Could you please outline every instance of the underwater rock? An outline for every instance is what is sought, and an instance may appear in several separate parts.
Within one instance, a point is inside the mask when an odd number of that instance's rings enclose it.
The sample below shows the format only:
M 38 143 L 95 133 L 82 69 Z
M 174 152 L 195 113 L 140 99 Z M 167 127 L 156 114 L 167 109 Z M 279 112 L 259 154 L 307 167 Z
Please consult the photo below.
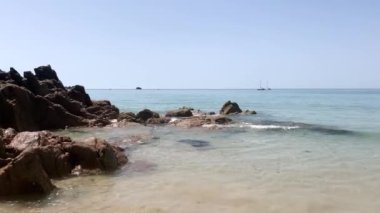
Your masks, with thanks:
M 200 148 L 201 147 L 206 147 L 210 145 L 210 142 L 202 140 L 188 139 L 180 139 L 182 140 L 178 140 L 177 142 L 184 143 L 188 144 L 194 147 Z

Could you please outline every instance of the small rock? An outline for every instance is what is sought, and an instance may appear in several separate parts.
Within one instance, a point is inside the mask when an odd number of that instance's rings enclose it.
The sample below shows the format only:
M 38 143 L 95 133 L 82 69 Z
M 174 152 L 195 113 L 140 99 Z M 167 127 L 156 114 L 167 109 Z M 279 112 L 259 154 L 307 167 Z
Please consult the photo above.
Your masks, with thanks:
M 224 115 L 233 114 L 241 113 L 242 111 L 239 106 L 236 102 L 227 101 L 223 106 L 220 111 L 220 114 Z
M 193 116 L 193 115 L 190 109 L 188 108 L 182 108 L 180 109 L 174 110 L 167 112 L 165 116 L 168 117 L 189 117 Z

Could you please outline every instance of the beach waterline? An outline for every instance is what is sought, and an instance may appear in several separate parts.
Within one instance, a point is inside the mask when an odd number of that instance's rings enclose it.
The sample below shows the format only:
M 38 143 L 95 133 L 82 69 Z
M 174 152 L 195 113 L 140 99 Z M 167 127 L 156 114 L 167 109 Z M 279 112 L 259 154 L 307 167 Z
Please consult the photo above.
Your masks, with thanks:
M 326 136 L 321 140 L 308 137 L 307 141 L 298 139 L 305 136 L 296 130 L 265 133 L 259 130 L 236 130 L 228 128 L 216 129 L 203 128 L 183 129 L 172 127 L 155 127 L 133 126 L 127 128 L 79 129 L 67 130 L 59 133 L 79 139 L 90 136 L 102 137 L 125 147 L 130 163 L 115 174 L 86 175 L 55 181 L 60 190 L 48 197 L 37 202 L 11 202 L 1 206 L 1 210 L 6 211 L 14 210 L 32 212 L 86 212 L 90 211 L 135 212 L 252 212 L 252 210 L 262 212 L 378 212 L 379 204 L 380 187 L 378 183 L 380 176 L 380 165 L 367 162 L 379 162 L 380 156 L 374 149 L 362 149 L 360 143 L 352 143 L 347 147 L 333 141 L 337 136 Z M 183 142 L 190 139 L 209 142 L 201 146 Z M 341 139 L 347 142 L 350 138 L 342 134 Z M 366 144 L 377 149 L 378 144 Z M 122 145 L 119 139 L 123 139 Z M 355 155 L 349 154 L 355 151 Z M 278 141 L 279 136 L 282 140 Z

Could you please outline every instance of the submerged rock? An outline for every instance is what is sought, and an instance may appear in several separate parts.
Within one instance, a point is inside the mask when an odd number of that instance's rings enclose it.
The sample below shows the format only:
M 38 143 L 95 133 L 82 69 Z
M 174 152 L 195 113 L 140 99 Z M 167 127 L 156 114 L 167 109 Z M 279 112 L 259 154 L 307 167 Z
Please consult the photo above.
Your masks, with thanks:
M 210 142 L 202 140 L 186 139 L 181 139 L 183 140 L 179 140 L 176 142 L 184 143 L 188 144 L 194 147 L 200 148 L 201 147 L 206 147 L 210 145 Z

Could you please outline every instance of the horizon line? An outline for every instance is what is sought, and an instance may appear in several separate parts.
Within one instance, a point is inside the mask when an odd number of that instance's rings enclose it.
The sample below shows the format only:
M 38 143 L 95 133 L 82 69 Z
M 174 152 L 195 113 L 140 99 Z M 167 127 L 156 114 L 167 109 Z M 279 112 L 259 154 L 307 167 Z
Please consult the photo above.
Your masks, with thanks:
M 258 90 L 258 88 L 145 88 L 147 89 L 142 88 L 141 90 Z M 327 90 L 331 89 L 342 90 L 355 90 L 353 89 L 362 90 L 376 90 L 380 89 L 380 87 L 376 88 L 375 87 L 367 88 L 321 88 L 315 87 L 317 88 L 270 88 L 270 90 L 289 90 L 308 89 L 316 89 Z M 140 89 L 132 88 L 85 88 L 88 90 L 138 90 Z

